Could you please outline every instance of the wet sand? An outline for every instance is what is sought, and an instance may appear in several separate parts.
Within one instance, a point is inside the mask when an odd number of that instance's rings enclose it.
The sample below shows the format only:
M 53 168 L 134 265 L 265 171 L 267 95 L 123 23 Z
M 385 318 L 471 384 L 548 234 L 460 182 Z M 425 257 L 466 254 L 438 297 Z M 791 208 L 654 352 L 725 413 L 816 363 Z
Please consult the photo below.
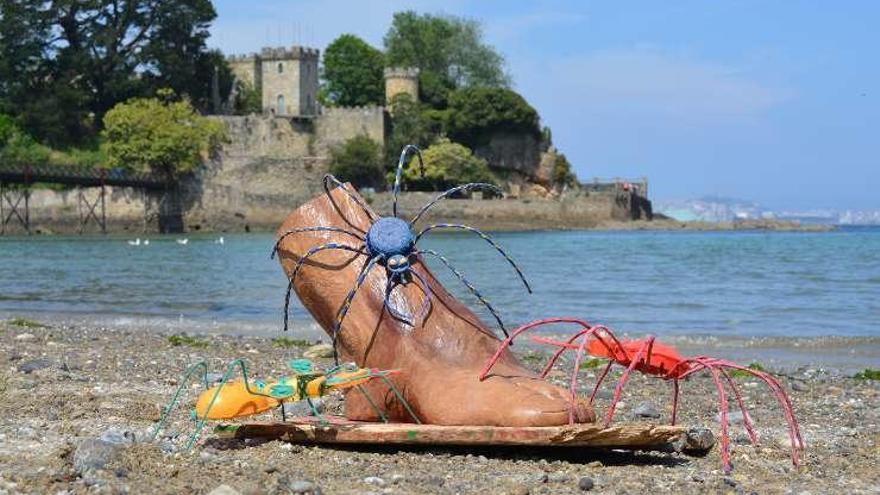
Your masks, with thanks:
M 392 449 L 337 449 L 272 442 L 218 441 L 207 431 L 191 454 L 178 449 L 192 425 L 184 409 L 175 414 L 169 431 L 180 433 L 151 443 L 148 433 L 187 365 L 204 358 L 219 373 L 231 358 L 245 357 L 257 377 L 275 377 L 285 373 L 285 363 L 306 349 L 296 345 L 280 347 L 268 337 L 204 335 L 173 345 L 165 334 L 147 329 L 52 321 L 49 328 L 28 328 L 0 322 L 0 493 L 207 493 L 227 484 L 232 493 L 387 493 L 581 493 L 591 482 L 596 493 L 805 493 L 878 493 L 880 476 L 875 464 L 880 454 L 880 382 L 853 379 L 851 371 L 877 363 L 877 339 L 726 339 L 718 337 L 669 338 L 687 354 L 708 354 L 759 362 L 778 373 L 802 426 L 807 448 L 801 468 L 792 468 L 784 418 L 772 395 L 756 379 L 738 378 L 759 436 L 758 446 L 752 446 L 740 423 L 731 427 L 733 474 L 724 476 L 717 447 L 702 459 L 676 454 L 499 449 L 465 450 L 444 448 L 400 451 Z M 627 385 L 617 421 L 669 422 L 671 388 L 667 382 L 636 374 Z M 718 434 L 716 397 L 710 376 L 696 376 L 684 384 L 680 424 L 709 427 Z M 537 369 L 547 355 L 544 350 L 522 345 L 525 362 Z M 597 413 L 603 414 L 609 402 L 612 383 L 607 383 L 596 402 Z M 580 393 L 587 394 L 595 380 L 594 369 L 582 372 Z M 639 406 L 655 408 L 660 418 L 633 417 Z M 562 363 L 551 379 L 564 384 L 568 363 Z M 329 411 L 339 408 L 339 398 L 327 400 Z M 187 399 L 192 403 L 197 392 L 194 388 Z

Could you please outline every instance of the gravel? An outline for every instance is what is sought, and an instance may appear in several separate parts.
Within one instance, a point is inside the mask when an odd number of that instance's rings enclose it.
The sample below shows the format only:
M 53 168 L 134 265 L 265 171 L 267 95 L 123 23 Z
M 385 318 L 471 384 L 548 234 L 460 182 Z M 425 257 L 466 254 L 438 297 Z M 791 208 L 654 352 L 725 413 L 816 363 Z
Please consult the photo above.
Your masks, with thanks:
M 222 371 L 229 359 L 245 356 L 255 379 L 284 376 L 287 362 L 302 350 L 275 348 L 269 339 L 200 335 L 208 347 L 171 346 L 161 333 L 59 324 L 47 329 L 29 329 L 32 339 L 17 340 L 15 329 L 0 323 L 0 387 L 0 493 L 206 493 L 227 488 L 241 494 L 356 494 L 360 493 L 409 494 L 582 493 L 591 480 L 593 493 L 877 493 L 880 489 L 880 473 L 875 466 L 880 440 L 880 382 L 856 380 L 817 365 L 785 372 L 798 380 L 783 380 L 786 389 L 801 381 L 806 389 L 790 393 L 807 445 L 801 469 L 792 468 L 784 419 L 775 399 L 758 380 L 737 377 L 760 443 L 732 441 L 733 474 L 724 477 L 717 448 L 701 459 L 680 454 L 512 449 L 435 449 L 340 448 L 215 438 L 208 423 L 197 446 L 189 453 L 182 448 L 193 427 L 188 412 L 199 386 L 194 379 L 157 442 L 150 441 L 149 432 L 189 364 L 205 358 L 213 372 Z M 678 422 L 683 425 L 711 428 L 717 434 L 717 395 L 710 375 L 697 374 L 683 384 Z M 638 406 L 645 401 L 660 411 L 670 411 L 670 383 L 634 372 L 622 394 L 624 401 Z M 55 363 L 69 362 L 68 371 L 21 373 L 17 366 L 40 358 Z M 611 373 L 596 401 L 597 413 L 603 415 L 618 374 Z M 665 425 L 667 418 L 619 416 L 615 423 L 634 421 Z M 327 413 L 339 413 L 340 401 L 329 396 L 323 405 Z M 594 382 L 584 377 L 578 393 L 588 396 Z M 731 439 L 745 435 L 742 424 L 731 424 Z M 278 419 L 274 412 L 255 419 Z M 552 379 L 566 384 L 568 374 Z M 570 359 L 559 363 L 558 370 L 571 364 Z M 739 409 L 731 404 L 731 420 Z M 524 347 L 516 352 L 535 352 Z

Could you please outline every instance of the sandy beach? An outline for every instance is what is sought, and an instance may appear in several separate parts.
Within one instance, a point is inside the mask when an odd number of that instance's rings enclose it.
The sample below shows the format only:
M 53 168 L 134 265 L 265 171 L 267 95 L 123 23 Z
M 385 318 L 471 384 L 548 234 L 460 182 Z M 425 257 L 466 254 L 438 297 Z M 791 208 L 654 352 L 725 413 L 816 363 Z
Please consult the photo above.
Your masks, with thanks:
M 791 398 L 808 447 L 801 468 L 792 468 L 784 419 L 776 401 L 756 379 L 738 378 L 760 441 L 752 447 L 736 413 L 731 432 L 734 473 L 724 476 L 717 446 L 703 459 L 676 454 L 531 450 L 527 449 L 338 449 L 282 443 L 216 439 L 208 430 L 192 453 L 181 452 L 182 439 L 169 437 L 151 443 L 149 432 L 187 365 L 204 358 L 219 373 L 230 359 L 243 356 L 259 378 L 285 374 L 285 363 L 304 352 L 305 344 L 262 337 L 210 335 L 174 340 L 160 333 L 56 322 L 46 327 L 22 326 L 0 322 L 2 417 L 0 426 L 0 493 L 211 493 L 320 493 L 329 494 L 404 493 L 582 493 L 586 487 L 597 493 L 729 493 L 878 493 L 880 476 L 874 463 L 880 454 L 880 382 L 856 379 L 848 374 L 819 366 L 789 366 L 779 376 Z M 666 423 L 671 410 L 669 383 L 639 374 L 627 385 L 616 421 Z M 717 406 L 710 376 L 698 376 L 684 384 L 680 424 L 709 427 L 718 435 Z M 185 410 L 179 410 L 168 431 L 186 436 L 192 425 Z M 540 349 L 521 347 L 525 362 L 537 369 L 545 356 Z M 611 396 L 610 384 L 599 395 L 596 412 L 603 413 Z M 582 394 L 596 380 L 592 369 L 582 373 Z M 339 409 L 339 398 L 326 400 L 327 412 Z M 564 383 L 565 362 L 551 379 Z M 693 341 L 690 347 L 712 349 L 712 342 Z M 635 417 L 634 410 L 646 411 L 660 418 Z M 193 402 L 198 391 L 192 389 L 187 401 Z

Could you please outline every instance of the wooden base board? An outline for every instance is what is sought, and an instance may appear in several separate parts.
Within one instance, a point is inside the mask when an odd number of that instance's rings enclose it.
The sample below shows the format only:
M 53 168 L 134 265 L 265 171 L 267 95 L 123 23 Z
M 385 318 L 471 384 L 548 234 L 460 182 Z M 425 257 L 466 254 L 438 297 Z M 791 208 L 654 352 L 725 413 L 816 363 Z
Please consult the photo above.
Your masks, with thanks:
M 214 430 L 222 437 L 276 439 L 297 443 L 365 445 L 476 446 L 571 447 L 678 452 L 702 456 L 714 446 L 714 437 L 709 429 L 641 424 L 622 424 L 604 428 L 595 424 L 584 424 L 542 427 L 445 426 L 404 423 L 376 423 L 351 421 L 337 417 L 330 417 L 324 422 L 308 417 L 297 417 L 284 422 L 269 422 L 221 425 Z

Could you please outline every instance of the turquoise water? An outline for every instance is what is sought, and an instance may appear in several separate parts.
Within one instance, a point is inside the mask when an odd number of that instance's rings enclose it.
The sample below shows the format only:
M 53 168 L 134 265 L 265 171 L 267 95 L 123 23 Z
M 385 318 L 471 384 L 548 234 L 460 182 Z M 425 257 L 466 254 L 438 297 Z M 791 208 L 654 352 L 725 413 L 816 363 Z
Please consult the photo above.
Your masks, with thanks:
M 602 323 L 623 331 L 667 335 L 718 334 L 748 336 L 880 336 L 880 229 L 865 228 L 826 233 L 696 232 L 554 232 L 498 233 L 493 236 L 521 263 L 536 292 L 529 296 L 504 260 L 479 238 L 465 234 L 430 234 L 423 244 L 446 254 L 495 305 L 510 326 L 540 317 L 571 315 Z M 268 259 L 273 239 L 270 234 L 225 235 L 223 245 L 215 237 L 190 237 L 187 245 L 178 244 L 173 237 L 152 237 L 149 246 L 130 246 L 124 237 L 62 237 L 0 238 L 0 316 L 75 317 L 119 322 L 140 321 L 160 326 L 182 321 L 224 331 L 274 332 L 279 329 L 286 281 L 276 261 Z M 429 261 L 446 285 L 466 300 L 473 301 L 443 267 Z M 299 325 L 311 320 L 298 303 L 292 311 Z

